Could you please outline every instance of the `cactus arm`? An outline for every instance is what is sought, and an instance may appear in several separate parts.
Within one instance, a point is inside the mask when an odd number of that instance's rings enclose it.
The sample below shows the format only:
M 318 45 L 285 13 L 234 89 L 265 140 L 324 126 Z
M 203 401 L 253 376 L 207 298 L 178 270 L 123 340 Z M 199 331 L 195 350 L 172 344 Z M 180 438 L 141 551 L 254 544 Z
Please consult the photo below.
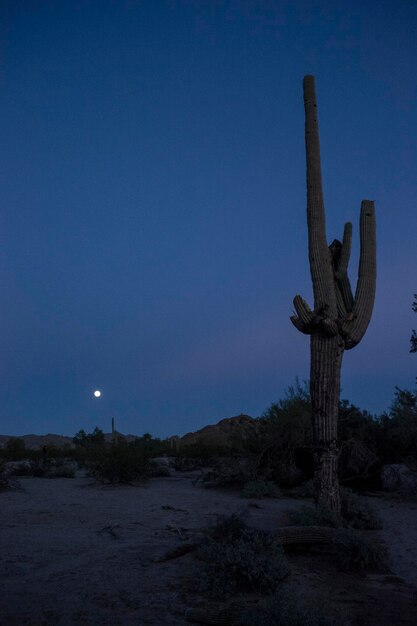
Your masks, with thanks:
M 363 200 L 361 204 L 360 225 L 360 258 L 358 274 L 358 279 L 352 311 L 343 325 L 343 330 L 346 335 L 346 349 L 351 349 L 359 343 L 365 333 L 370 321 L 375 298 L 376 282 L 376 227 L 374 201 Z
M 344 226 L 343 242 L 341 248 L 340 256 L 338 260 L 337 267 L 334 272 L 334 276 L 336 281 L 336 295 L 339 315 L 342 317 L 347 317 L 345 316 L 353 310 L 354 301 L 349 279 L 347 273 L 348 264 L 350 259 L 352 236 L 352 224 L 348 222 Z
M 294 326 L 300 331 L 305 334 L 311 334 L 314 323 L 315 316 L 308 304 L 299 294 L 294 298 L 293 302 L 296 314 L 290 317 L 290 319 Z
M 347 222 L 344 227 L 343 239 L 340 256 L 337 269 L 335 272 L 335 279 L 341 279 L 345 275 L 346 275 L 351 252 L 352 232 L 352 224 L 349 222 Z
M 348 313 L 340 286 L 339 286 L 337 282 L 335 286 L 336 290 L 336 296 L 338 312 L 339 318 L 340 318 L 344 319 L 347 315 Z
M 301 332 L 305 334 L 310 334 L 311 332 L 309 327 L 302 322 L 298 316 L 294 315 L 289 317 L 294 326 Z
M 309 325 L 312 322 L 314 315 L 309 306 L 307 302 L 299 295 L 294 298 L 293 302 L 296 312 L 299 318 L 305 325 Z
M 317 107 L 314 76 L 306 75 L 303 82 L 305 114 L 305 133 L 307 172 L 307 212 L 308 234 L 309 258 L 314 297 L 314 309 L 318 310 L 327 305 L 330 317 L 336 317 L 337 313 L 336 298 L 333 279 L 333 270 L 326 240 L 326 234 L 325 213 L 322 186 Z

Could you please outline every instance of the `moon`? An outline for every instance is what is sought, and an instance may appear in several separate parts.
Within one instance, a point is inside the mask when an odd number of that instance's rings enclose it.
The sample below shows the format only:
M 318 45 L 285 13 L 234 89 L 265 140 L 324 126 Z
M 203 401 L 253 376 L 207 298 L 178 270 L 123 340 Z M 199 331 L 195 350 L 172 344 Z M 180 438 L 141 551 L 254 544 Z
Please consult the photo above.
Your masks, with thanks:
M 101 392 L 102 391 L 96 390 L 95 390 L 93 395 L 97 398 L 98 398 L 102 395 Z

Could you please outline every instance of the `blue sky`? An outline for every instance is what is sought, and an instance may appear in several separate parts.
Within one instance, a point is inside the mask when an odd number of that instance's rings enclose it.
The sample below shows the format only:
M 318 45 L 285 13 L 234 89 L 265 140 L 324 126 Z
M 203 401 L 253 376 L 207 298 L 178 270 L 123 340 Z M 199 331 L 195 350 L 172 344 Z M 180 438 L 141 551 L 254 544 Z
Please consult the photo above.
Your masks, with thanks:
M 290 324 L 293 296 L 299 293 L 313 303 L 307 249 L 303 98 L 302 78 L 309 73 L 316 75 L 328 239 L 341 238 L 344 221 L 354 222 L 354 240 L 350 276 L 356 284 L 360 200 L 375 199 L 377 215 L 378 274 L 375 310 L 368 332 L 358 347 L 344 354 L 341 396 L 376 414 L 388 408 L 396 387 L 413 388 L 416 374 L 416 356 L 409 353 L 409 336 L 417 321 L 410 304 L 416 291 L 417 37 L 417 4 L 412 1 L 274 1 L 112 0 L 3 1 L 0 8 L 0 175 L 0 320 L 0 433 L 9 434 L 56 432 L 69 435 L 98 426 L 108 431 L 113 415 L 119 431 L 163 437 L 186 432 L 243 412 L 257 417 L 296 380 L 309 378 L 309 340 Z M 96 387 L 104 393 L 98 401 L 91 394 Z

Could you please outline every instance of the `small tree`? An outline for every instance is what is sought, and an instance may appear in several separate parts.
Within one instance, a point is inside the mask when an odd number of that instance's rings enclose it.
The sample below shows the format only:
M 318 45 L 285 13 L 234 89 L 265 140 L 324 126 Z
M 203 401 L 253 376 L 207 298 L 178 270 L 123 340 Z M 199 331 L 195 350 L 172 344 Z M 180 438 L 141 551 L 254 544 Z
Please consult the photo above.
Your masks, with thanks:
M 23 439 L 19 437 L 11 437 L 7 442 L 5 448 L 6 456 L 11 460 L 19 461 L 25 458 L 27 456 L 25 443 Z
M 77 434 L 73 437 L 73 441 L 76 446 L 82 448 L 88 448 L 94 446 L 103 445 L 105 441 L 105 437 L 103 431 L 96 426 L 92 433 L 88 434 L 82 429 L 76 433 Z

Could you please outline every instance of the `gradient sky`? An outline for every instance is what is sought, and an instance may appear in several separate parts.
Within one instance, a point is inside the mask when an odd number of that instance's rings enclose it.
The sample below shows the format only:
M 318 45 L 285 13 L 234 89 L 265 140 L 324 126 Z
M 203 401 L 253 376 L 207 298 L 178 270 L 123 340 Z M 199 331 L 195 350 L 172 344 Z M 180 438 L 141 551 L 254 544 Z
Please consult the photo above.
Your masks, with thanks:
M 300 293 L 312 303 L 307 244 L 302 76 L 309 73 L 316 75 L 328 239 L 341 238 L 345 221 L 353 221 L 354 237 L 350 277 L 357 284 L 359 203 L 365 198 L 376 201 L 378 260 L 377 295 L 372 323 L 360 345 L 345 354 L 342 372 L 342 397 L 376 414 L 388 409 L 396 387 L 413 388 L 417 369 L 416 355 L 409 354 L 409 337 L 417 319 L 410 306 L 417 288 L 416 212 L 417 134 L 417 3 L 413 0 L 382 1 L 128 0 L 2 0 L 0 8 L 0 172 L 0 356 L 0 430 L 1 434 L 56 433 L 69 435 L 98 426 L 108 432 L 112 415 L 119 431 L 163 437 L 183 433 L 240 413 L 258 416 L 298 378 L 309 376 L 309 338 L 297 332 L 290 322 L 293 296 Z M 96 387 L 104 393 L 98 401 L 91 394 Z

